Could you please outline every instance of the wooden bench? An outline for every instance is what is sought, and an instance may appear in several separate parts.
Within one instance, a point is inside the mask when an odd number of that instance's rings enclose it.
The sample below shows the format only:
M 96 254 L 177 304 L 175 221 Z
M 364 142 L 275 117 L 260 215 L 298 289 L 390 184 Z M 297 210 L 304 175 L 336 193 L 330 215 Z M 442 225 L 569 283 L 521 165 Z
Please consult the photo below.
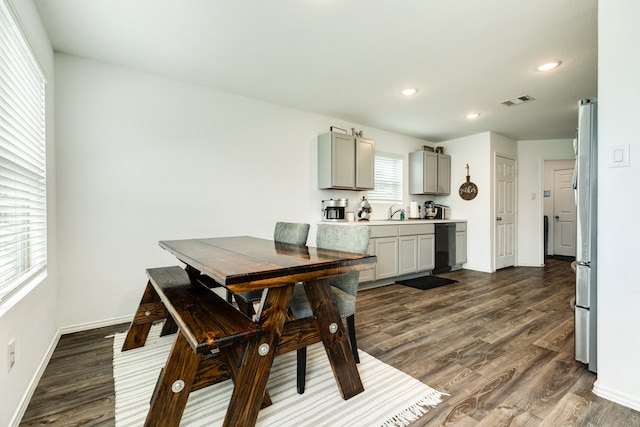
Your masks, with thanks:
M 179 424 L 190 392 L 229 378 L 235 379 L 244 346 L 250 339 L 263 335 L 262 328 L 213 292 L 196 281 L 192 282 L 184 269 L 176 266 L 145 270 L 149 280 L 138 309 L 124 343 L 122 352 L 144 345 L 151 325 L 155 321 L 166 318 L 172 329 L 177 327 L 178 333 L 167 362 L 161 373 L 151 400 L 151 406 L 145 425 L 152 426 L 158 425 L 169 426 Z M 271 404 L 266 394 L 263 406 Z M 219 352 L 212 353 L 217 348 Z

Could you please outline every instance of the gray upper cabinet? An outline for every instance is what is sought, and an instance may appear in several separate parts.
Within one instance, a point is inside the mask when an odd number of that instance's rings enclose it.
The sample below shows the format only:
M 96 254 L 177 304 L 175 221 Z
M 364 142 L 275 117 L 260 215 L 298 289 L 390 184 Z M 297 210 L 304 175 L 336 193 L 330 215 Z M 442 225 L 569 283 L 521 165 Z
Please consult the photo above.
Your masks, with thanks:
M 451 181 L 450 176 L 451 171 L 450 156 L 423 150 L 409 153 L 409 194 L 416 194 L 446 195 L 450 194 Z
M 358 137 L 356 140 L 356 168 L 355 172 L 356 176 L 356 189 L 374 189 L 374 164 L 375 146 L 374 141 Z
M 374 141 L 350 135 L 331 132 L 318 136 L 318 188 L 323 189 L 356 189 L 361 190 L 374 188 L 374 156 L 375 146 Z

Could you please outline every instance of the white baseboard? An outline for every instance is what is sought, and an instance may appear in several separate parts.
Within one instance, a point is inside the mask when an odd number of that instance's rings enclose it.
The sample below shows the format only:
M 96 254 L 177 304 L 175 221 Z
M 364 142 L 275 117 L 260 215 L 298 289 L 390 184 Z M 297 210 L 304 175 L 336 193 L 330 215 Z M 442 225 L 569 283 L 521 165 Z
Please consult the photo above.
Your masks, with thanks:
M 115 325 L 121 323 L 128 323 L 132 321 L 132 317 L 133 316 L 129 315 L 119 317 L 92 322 L 80 324 L 63 327 L 61 330 L 61 335 L 94 329 L 107 326 Z
M 487 273 L 494 273 L 495 271 L 490 268 L 488 269 L 484 267 L 476 266 L 475 266 L 471 264 L 465 263 L 463 266 L 465 270 L 469 270 Z
M 545 264 L 537 264 L 523 263 L 519 263 L 518 262 L 517 267 L 545 267 Z
M 25 413 L 29 403 L 46 368 L 53 354 L 62 335 L 108 326 L 124 323 L 131 322 L 132 318 L 130 315 L 120 317 L 70 326 L 59 329 L 56 335 L 52 341 L 36 372 L 31 380 L 27 389 L 21 400 L 19 405 L 10 422 L 10 426 L 14 427 L 18 427 L 21 420 Z
M 56 348 L 61 336 L 61 332 L 59 329 L 56 335 L 50 345 L 36 372 L 32 378 L 21 400 L 15 413 L 10 421 L 10 426 L 14 427 L 18 427 L 25 413 L 29 403 L 46 368 Z
M 593 391 L 596 395 L 603 398 L 640 412 L 640 400 L 638 400 L 637 396 L 633 396 L 633 397 L 609 388 L 601 386 L 597 380 L 594 384 Z

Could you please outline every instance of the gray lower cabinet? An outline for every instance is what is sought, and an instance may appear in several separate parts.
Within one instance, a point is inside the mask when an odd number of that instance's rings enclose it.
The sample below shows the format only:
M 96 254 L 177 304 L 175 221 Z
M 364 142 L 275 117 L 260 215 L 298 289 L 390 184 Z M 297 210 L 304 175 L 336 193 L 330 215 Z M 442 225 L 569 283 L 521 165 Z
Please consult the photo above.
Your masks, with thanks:
M 414 273 L 418 271 L 418 236 L 414 235 L 412 236 L 399 236 L 398 241 L 399 253 L 398 260 L 399 258 L 399 263 L 398 275 Z
M 435 264 L 434 229 L 434 224 L 403 224 L 399 226 L 398 234 L 399 248 L 399 275 L 414 273 L 427 270 L 432 270 Z
M 398 275 L 398 227 L 395 225 L 382 225 L 380 226 L 372 226 L 371 231 L 368 254 L 377 255 L 377 261 L 376 266 L 372 269 L 361 271 L 359 281 L 364 282 L 378 280 L 386 278 L 394 277 Z
M 467 239 L 466 222 L 457 222 L 456 225 L 456 265 L 460 265 L 467 262 Z
M 359 278 L 359 282 L 366 282 L 375 280 L 375 266 L 373 269 L 369 269 L 360 271 Z M 371 255 L 376 255 L 375 248 L 375 239 L 370 238 L 369 242 L 368 247 L 367 253 Z
M 383 225 L 381 226 L 372 226 L 371 231 L 369 249 L 370 247 L 370 254 L 377 256 L 377 262 L 375 268 L 368 271 L 370 275 L 368 280 L 378 280 L 398 276 L 398 226 L 394 225 Z M 366 280 L 363 277 L 361 272 L 360 281 L 362 282 Z
M 383 238 L 378 238 L 374 239 L 375 249 L 375 254 L 377 257 L 377 263 L 374 269 L 375 271 L 375 279 L 378 280 L 398 276 L 398 241 L 397 237 L 385 237 Z
M 395 225 L 372 226 L 368 253 L 377 256 L 377 263 L 374 269 L 362 271 L 360 275 L 360 282 L 364 282 L 385 279 L 418 272 L 432 270 L 434 266 L 435 255 L 434 241 L 434 224 L 402 224 Z
M 418 271 L 434 270 L 435 266 L 435 234 L 428 234 L 424 235 L 418 235 Z

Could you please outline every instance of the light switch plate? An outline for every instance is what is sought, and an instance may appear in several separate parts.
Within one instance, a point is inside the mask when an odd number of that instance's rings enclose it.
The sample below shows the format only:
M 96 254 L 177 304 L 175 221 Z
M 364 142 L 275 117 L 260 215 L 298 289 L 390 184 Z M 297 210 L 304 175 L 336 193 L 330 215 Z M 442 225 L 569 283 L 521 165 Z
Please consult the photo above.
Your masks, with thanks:
M 629 144 L 618 144 L 620 145 L 609 146 L 609 168 L 622 167 L 627 167 L 630 165 L 629 152 Z

